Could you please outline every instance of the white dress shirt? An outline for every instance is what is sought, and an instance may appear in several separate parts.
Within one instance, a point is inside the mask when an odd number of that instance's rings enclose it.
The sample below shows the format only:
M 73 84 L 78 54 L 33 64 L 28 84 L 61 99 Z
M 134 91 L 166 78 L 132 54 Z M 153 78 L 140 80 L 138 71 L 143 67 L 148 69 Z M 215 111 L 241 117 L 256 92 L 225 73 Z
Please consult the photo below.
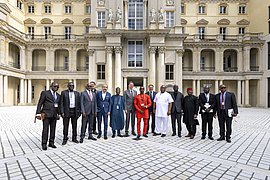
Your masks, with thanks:
M 75 108 L 75 95 L 74 91 L 69 91 L 69 97 L 70 103 L 69 107 L 71 108 Z

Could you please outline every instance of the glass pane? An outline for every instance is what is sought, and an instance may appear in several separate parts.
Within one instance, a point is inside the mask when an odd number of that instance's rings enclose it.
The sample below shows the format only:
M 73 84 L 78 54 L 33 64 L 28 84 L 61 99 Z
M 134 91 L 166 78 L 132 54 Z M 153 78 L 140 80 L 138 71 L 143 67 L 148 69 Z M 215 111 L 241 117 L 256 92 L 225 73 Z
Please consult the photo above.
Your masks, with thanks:
M 136 57 L 136 61 L 142 61 L 142 55 L 138 55 L 137 53 Z
M 128 44 L 128 53 L 135 53 L 135 42 L 133 41 L 129 41 Z
M 142 67 L 142 61 L 136 61 L 136 67 Z
M 166 73 L 166 78 L 168 81 L 169 77 L 169 73 Z
M 172 81 L 173 77 L 173 73 L 170 73 L 170 78 Z
M 97 67 L 97 71 L 101 71 L 101 65 L 98 65 Z
M 128 57 L 128 61 L 135 61 L 135 55 L 131 54 L 129 54 Z
M 134 61 L 129 61 L 128 63 L 128 67 L 135 67 L 135 65 Z
M 128 21 L 128 25 L 129 29 L 130 29 L 134 30 L 135 28 L 135 20 L 133 19 L 129 19 Z
M 129 9 L 128 16 L 131 17 L 135 17 L 135 4 L 129 4 Z
M 139 17 L 143 17 L 143 4 L 137 4 L 137 10 L 136 8 L 137 12 L 136 16 Z
M 136 48 L 136 53 L 143 53 L 143 46 L 141 45 L 137 45 Z
M 140 30 L 143 29 L 143 19 L 137 19 L 136 24 L 136 30 Z
M 105 72 L 105 65 L 102 65 L 102 71 Z

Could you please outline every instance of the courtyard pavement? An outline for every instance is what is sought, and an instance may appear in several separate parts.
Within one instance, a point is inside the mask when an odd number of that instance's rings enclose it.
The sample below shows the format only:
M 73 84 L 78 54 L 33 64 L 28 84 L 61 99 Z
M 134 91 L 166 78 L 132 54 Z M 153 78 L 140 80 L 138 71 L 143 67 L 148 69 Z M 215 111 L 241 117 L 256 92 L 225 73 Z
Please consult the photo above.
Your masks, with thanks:
M 93 180 L 102 179 L 195 179 L 229 179 L 259 179 L 270 180 L 270 109 L 242 108 L 239 109 L 240 116 L 234 120 L 233 125 L 232 143 L 214 141 L 207 139 L 201 141 L 201 127 L 197 127 L 197 136 L 192 140 L 184 137 L 187 133 L 184 124 L 182 124 L 183 129 L 181 138 L 171 136 L 171 130 L 165 138 L 149 136 L 140 141 L 135 141 L 131 139 L 134 137 L 123 138 L 117 137 L 111 139 L 111 130 L 109 130 L 109 139 L 105 140 L 102 138 L 97 141 L 93 141 L 85 139 L 83 144 L 75 144 L 69 139 L 68 144 L 62 147 L 62 118 L 57 123 L 57 128 L 55 144 L 57 149 L 50 148 L 46 151 L 42 151 L 41 146 L 41 135 L 42 125 L 41 121 L 34 122 L 35 107 L 0 107 L 0 179 L 89 179 Z M 214 138 L 218 139 L 218 124 L 216 119 L 214 122 Z M 80 120 L 79 118 L 78 133 L 80 133 Z

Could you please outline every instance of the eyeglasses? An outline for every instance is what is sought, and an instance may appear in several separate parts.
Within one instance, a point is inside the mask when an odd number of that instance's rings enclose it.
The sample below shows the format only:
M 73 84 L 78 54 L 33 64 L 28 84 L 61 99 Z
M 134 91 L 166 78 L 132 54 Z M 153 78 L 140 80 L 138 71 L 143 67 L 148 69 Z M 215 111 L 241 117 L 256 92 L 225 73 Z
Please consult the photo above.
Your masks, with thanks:
M 221 89 L 225 89 L 227 87 L 221 87 Z
M 59 86 L 58 86 L 54 86 L 52 87 L 59 88 Z

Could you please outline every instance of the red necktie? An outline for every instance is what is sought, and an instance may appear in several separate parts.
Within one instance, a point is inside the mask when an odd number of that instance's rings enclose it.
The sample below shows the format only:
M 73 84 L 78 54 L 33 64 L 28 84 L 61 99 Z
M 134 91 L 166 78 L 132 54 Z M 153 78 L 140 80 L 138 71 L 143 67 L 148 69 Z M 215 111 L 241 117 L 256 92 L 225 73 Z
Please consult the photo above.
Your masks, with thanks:
M 224 93 L 221 93 L 222 97 L 222 104 L 221 109 L 225 109 L 224 98 Z

